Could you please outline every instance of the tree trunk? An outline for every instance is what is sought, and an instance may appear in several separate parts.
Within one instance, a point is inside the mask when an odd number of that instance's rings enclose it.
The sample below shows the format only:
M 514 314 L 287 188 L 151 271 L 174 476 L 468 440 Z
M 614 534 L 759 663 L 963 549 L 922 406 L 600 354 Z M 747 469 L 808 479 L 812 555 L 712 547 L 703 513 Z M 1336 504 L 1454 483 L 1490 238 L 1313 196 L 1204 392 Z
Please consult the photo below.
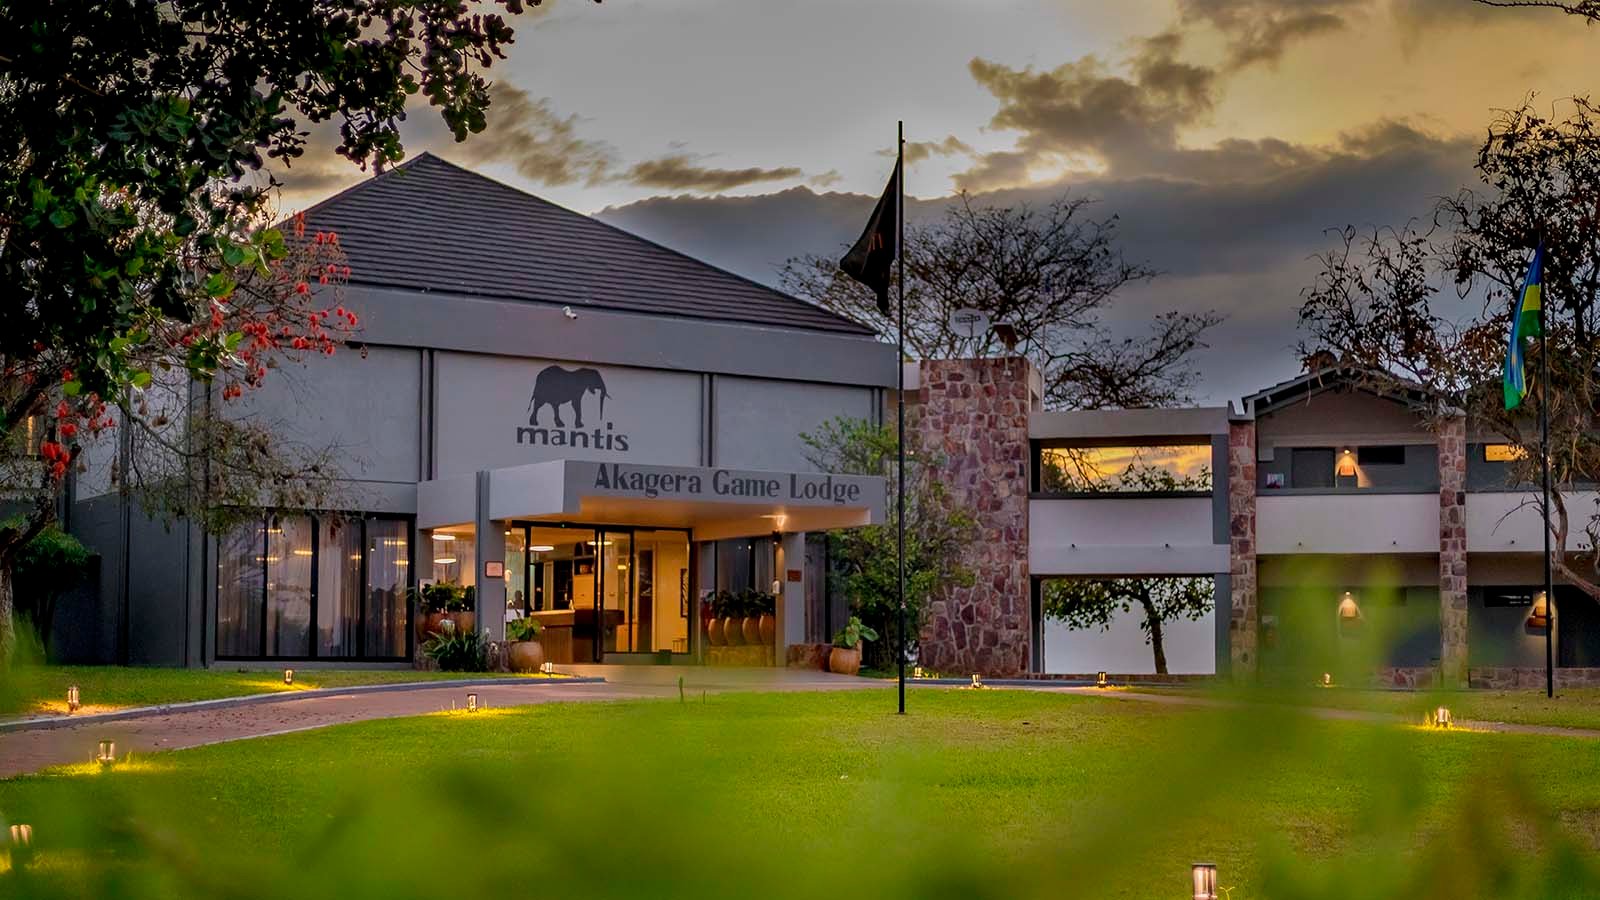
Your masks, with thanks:
M 1168 674 L 1166 657 L 1164 651 L 1162 629 L 1162 623 L 1153 603 L 1148 596 L 1141 596 L 1141 602 L 1145 611 L 1150 640 L 1153 651 L 1156 674 L 1163 675 Z
M 15 650 L 16 640 L 14 614 L 14 594 L 11 568 L 9 564 L 0 564 L 0 673 L 10 668 Z

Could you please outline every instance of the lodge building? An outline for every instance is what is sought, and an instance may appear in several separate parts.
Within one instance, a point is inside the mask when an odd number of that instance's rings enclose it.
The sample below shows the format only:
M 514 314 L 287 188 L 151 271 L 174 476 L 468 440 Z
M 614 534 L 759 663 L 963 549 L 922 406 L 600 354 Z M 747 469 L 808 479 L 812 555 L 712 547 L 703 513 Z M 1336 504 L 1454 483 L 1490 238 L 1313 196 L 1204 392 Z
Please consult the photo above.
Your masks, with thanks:
M 152 520 L 118 494 L 110 474 L 130 451 L 126 439 L 89 448 L 63 517 L 98 556 L 96 582 L 58 607 L 52 652 L 64 660 L 173 665 L 410 665 L 418 651 L 412 586 L 444 580 L 474 586 L 477 620 L 497 640 L 512 615 L 541 618 L 555 662 L 713 662 L 702 628 L 708 594 L 756 588 L 777 594 L 777 626 L 767 662 L 781 665 L 790 646 L 826 641 L 844 621 L 848 601 L 829 585 L 826 532 L 884 522 L 888 499 L 883 480 L 818 471 L 802 436 L 837 418 L 893 421 L 896 350 L 859 324 L 425 154 L 308 209 L 308 228 L 337 231 L 353 270 L 341 302 L 362 316 L 361 347 L 282 369 L 230 408 L 304 447 L 336 447 L 342 476 L 336 510 L 283 511 L 220 535 Z M 1459 420 L 1438 433 L 1424 427 L 1407 397 L 1373 395 L 1347 372 L 1313 372 L 1222 408 L 1045 412 L 1038 373 L 1022 358 L 905 363 L 909 428 L 942 461 L 941 477 L 980 525 L 965 559 L 975 578 L 935 599 L 917 647 L 922 664 L 945 671 L 1013 675 L 1142 667 L 1087 666 L 1052 642 L 1041 599 L 1049 579 L 1175 576 L 1211 578 L 1215 612 L 1185 634 L 1204 643 L 1202 671 L 1241 675 L 1357 666 L 1395 683 L 1527 681 L 1542 663 L 1543 636 L 1536 626 L 1539 526 L 1524 489 L 1505 485 L 1503 446 Z M 1557 639 L 1564 680 L 1582 682 L 1600 673 L 1599 615 L 1558 587 Z M 1130 465 L 1159 477 L 1130 480 Z

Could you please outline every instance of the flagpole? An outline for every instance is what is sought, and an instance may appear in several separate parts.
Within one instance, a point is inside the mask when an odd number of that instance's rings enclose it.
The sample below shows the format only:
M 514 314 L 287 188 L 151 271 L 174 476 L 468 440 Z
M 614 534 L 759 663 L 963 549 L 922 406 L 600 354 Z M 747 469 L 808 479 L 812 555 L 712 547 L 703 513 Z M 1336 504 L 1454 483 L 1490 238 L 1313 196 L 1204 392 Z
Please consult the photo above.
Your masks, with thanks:
M 897 445 L 897 593 L 899 608 L 898 637 L 898 714 L 904 715 L 906 694 L 905 667 L 907 628 L 907 608 L 905 592 L 905 487 L 906 435 L 904 394 L 905 388 L 904 363 L 905 359 L 904 240 L 904 141 L 902 120 L 897 123 L 897 167 L 898 177 L 896 257 L 898 266 L 897 289 L 898 304 L 897 401 L 898 440 Z
M 1538 312 L 1540 339 L 1540 446 L 1542 469 L 1543 511 L 1543 573 L 1546 610 L 1545 642 L 1547 698 L 1553 698 L 1553 636 L 1556 612 L 1554 603 L 1550 521 L 1551 465 L 1549 450 L 1549 427 L 1548 410 L 1550 399 L 1548 332 L 1546 328 L 1545 304 L 1542 297 Z

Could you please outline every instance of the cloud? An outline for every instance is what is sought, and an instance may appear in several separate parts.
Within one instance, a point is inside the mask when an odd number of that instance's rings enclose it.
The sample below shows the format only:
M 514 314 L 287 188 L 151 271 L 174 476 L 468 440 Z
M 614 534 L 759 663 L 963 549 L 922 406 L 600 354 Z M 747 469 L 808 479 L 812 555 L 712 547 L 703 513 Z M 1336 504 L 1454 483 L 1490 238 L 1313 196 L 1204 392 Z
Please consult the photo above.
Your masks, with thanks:
M 1350 16 L 1372 0 L 1179 0 L 1179 21 L 1186 26 L 1207 24 L 1221 32 L 1227 41 L 1226 69 L 1238 69 L 1257 63 L 1274 64 L 1282 57 L 1287 47 L 1297 40 L 1342 29 L 1347 25 Z
M 609 144 L 579 137 L 577 115 L 562 117 L 553 110 L 548 98 L 534 98 L 526 92 L 506 82 L 497 82 L 491 86 L 487 128 L 461 145 L 459 156 L 472 163 L 510 162 L 526 178 L 547 185 L 566 185 L 581 181 L 590 184 L 598 184 L 608 179 L 617 164 L 617 153 Z
M 939 141 L 910 141 L 905 143 L 904 151 L 906 164 L 911 165 L 933 157 L 944 157 L 960 155 L 974 155 L 975 151 L 972 147 L 952 134 Z M 895 156 L 894 148 L 886 148 L 877 152 L 880 156 L 891 157 Z
M 637 186 L 672 190 L 723 191 L 752 184 L 793 179 L 803 176 L 803 171 L 795 167 L 760 168 L 752 167 L 737 169 L 713 168 L 699 165 L 695 156 L 682 152 L 634 164 L 618 179 Z

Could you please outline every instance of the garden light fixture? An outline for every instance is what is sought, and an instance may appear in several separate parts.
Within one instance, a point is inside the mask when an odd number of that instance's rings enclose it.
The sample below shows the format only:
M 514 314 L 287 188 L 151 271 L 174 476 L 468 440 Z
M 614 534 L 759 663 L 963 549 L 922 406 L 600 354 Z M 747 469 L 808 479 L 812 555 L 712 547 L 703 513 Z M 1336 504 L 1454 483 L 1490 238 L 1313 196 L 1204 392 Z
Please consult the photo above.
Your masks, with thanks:
M 478 708 L 478 695 L 474 692 L 469 692 L 467 695 L 467 712 L 476 712 Z
M 80 695 L 80 688 L 76 685 L 70 685 L 67 690 L 67 706 L 69 714 L 77 711 L 81 708 Z
M 1101 688 L 1108 687 L 1108 674 L 1104 671 L 1097 672 L 1096 681 L 1096 687 Z
M 14 824 L 9 827 L 9 854 L 14 868 L 19 868 L 27 864 L 31 860 L 33 831 L 32 826 L 28 824 Z
M 1331 673 L 1324 672 L 1322 676 L 1322 681 L 1321 683 L 1323 687 L 1331 687 L 1333 684 L 1333 679 Z
M 1453 721 L 1450 711 L 1446 706 L 1439 706 L 1433 713 L 1429 722 L 1436 728 L 1445 729 L 1452 727 Z
M 548 676 L 554 674 L 553 662 L 547 661 L 541 664 L 541 672 Z
M 1217 866 L 1213 863 L 1194 863 L 1192 867 L 1192 874 L 1193 896 L 1194 900 L 1217 900 L 1218 896 Z
M 971 677 L 971 688 L 976 689 L 980 689 L 984 688 L 984 684 L 983 684 L 979 673 L 973 673 Z
M 294 670 L 291 668 L 286 668 L 283 673 L 283 683 L 286 685 L 292 685 L 294 678 Z
M 115 742 L 111 740 L 100 740 L 98 744 L 96 760 L 101 766 L 109 766 L 114 764 L 116 757 L 116 749 Z
M 923 670 L 921 666 L 915 666 L 913 672 L 913 679 L 920 679 L 924 677 Z

